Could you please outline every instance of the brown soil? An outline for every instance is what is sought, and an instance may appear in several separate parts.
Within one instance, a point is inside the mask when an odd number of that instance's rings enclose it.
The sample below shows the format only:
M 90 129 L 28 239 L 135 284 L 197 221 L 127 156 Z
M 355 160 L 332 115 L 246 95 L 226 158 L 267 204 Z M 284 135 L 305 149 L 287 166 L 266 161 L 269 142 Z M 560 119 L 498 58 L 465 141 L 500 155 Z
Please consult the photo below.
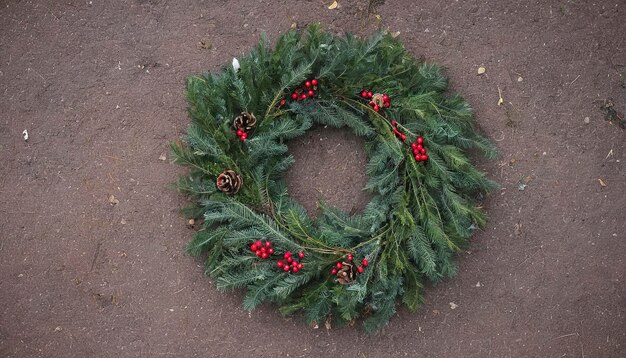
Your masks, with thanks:
M 375 11 L 382 19 L 367 14 L 367 1 L 340 0 L 338 10 L 326 9 L 332 1 L 167 1 L 163 0 L 103 1 L 6 1 L 0 10 L 0 256 L 0 355 L 13 357 L 190 356 L 503 357 L 622 357 L 626 355 L 626 225 L 624 220 L 626 203 L 626 132 L 603 118 L 602 101 L 611 97 L 617 111 L 626 112 L 626 4 L 622 0 L 604 1 L 389 1 Z M 219 68 L 252 47 L 263 30 L 273 39 L 292 25 L 321 21 L 330 31 L 369 34 L 378 27 L 397 32 L 413 54 L 446 66 L 453 88 L 463 93 L 475 108 L 479 124 L 501 150 L 500 160 L 479 163 L 502 187 L 488 199 L 489 225 L 476 235 L 470 250 L 459 255 L 460 275 L 426 291 L 426 302 L 415 315 L 401 309 L 380 334 L 370 337 L 354 327 L 328 331 L 306 326 L 300 318 L 283 318 L 269 305 L 249 314 L 241 309 L 241 294 L 219 293 L 203 274 L 202 261 L 185 255 L 182 248 L 194 232 L 177 212 L 186 200 L 167 186 L 184 170 L 170 163 L 167 143 L 181 135 L 187 123 L 182 81 L 186 75 Z M 364 173 L 360 142 L 344 132 L 317 130 L 291 145 L 298 162 L 288 175 L 291 192 L 313 212 L 318 197 L 352 211 L 368 200 L 360 191 Z M 487 69 L 483 76 L 476 75 L 479 65 Z M 499 88 L 505 103 L 497 106 Z M 21 136 L 25 128 L 30 136 L 26 143 Z M 119 203 L 108 202 L 112 194 Z

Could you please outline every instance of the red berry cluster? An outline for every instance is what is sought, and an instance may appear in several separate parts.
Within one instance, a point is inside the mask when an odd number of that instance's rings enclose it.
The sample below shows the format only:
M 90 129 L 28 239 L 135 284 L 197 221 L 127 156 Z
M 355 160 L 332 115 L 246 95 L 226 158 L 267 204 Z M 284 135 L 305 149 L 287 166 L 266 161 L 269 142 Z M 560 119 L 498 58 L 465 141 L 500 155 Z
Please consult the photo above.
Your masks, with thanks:
M 296 273 L 303 268 L 304 264 L 300 262 L 293 258 L 290 251 L 286 251 L 282 260 L 277 262 L 277 267 L 282 270 L 286 272 L 292 271 L 292 273 Z M 298 258 L 302 259 L 305 255 L 303 251 L 298 253 Z
M 382 94 L 376 93 L 375 95 L 372 91 L 362 90 L 361 93 L 361 97 L 365 99 L 370 99 L 368 104 L 372 107 L 374 111 L 378 112 L 384 107 L 390 107 L 390 97 L 386 94 Z
M 426 150 L 424 146 L 424 142 L 423 137 L 419 136 L 414 143 L 410 144 L 413 150 L 413 154 L 415 155 L 415 160 L 419 162 L 428 160 L 428 155 L 426 155 Z
M 272 242 L 268 241 L 263 242 L 259 240 L 256 241 L 256 242 L 250 245 L 250 250 L 254 252 L 255 252 L 256 256 L 261 258 L 263 259 L 267 259 L 270 255 L 274 253 L 274 249 L 270 247 Z
M 315 96 L 318 84 L 318 79 L 313 79 L 311 80 L 307 80 L 304 84 L 304 86 L 295 90 L 294 91 L 291 96 L 292 99 L 300 101 L 307 98 L 311 98 Z M 285 102 L 283 99 L 280 104 L 281 106 L 285 104 Z
M 339 271 L 343 266 L 343 262 L 337 262 L 331 270 L 331 275 L 337 275 Z M 357 267 L 358 274 L 359 273 L 363 273 L 365 268 L 366 267 L 367 267 L 369 263 L 367 259 L 363 259 L 361 262 L 361 265 Z M 353 256 L 352 254 L 348 254 L 347 256 L 346 254 L 347 261 L 348 261 L 353 264 Z
M 393 120 L 391 122 L 393 129 L 394 134 L 403 141 L 406 140 L 406 135 L 400 132 L 397 128 L 397 122 Z
M 245 141 L 247 139 L 248 135 L 248 133 L 243 130 L 240 129 L 236 132 L 241 141 Z

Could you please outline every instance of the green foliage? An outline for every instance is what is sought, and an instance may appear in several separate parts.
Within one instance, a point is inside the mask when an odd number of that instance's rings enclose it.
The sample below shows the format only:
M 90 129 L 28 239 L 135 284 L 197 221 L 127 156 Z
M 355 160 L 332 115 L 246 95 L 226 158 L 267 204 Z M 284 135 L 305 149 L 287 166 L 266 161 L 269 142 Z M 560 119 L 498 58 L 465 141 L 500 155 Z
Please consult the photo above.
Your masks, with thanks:
M 191 255 L 206 255 L 205 272 L 215 279 L 220 290 L 245 289 L 244 307 L 251 310 L 265 301 L 278 303 L 284 315 L 302 311 L 307 322 L 344 324 L 363 316 L 367 332 L 379 330 L 395 313 L 398 300 L 414 311 L 422 301 L 423 280 L 438 281 L 455 274 L 454 253 L 467 244 L 474 228 L 485 224 L 485 215 L 474 199 L 477 192 L 486 192 L 496 185 L 471 164 L 467 151 L 478 148 L 488 159 L 497 156 L 494 146 L 477 132 L 471 108 L 459 95 L 447 93 L 447 80 L 436 65 L 417 62 L 398 41 L 382 33 L 364 41 L 350 35 L 335 37 L 312 25 L 305 33 L 290 31 L 279 38 L 273 50 L 264 36 L 250 54 L 238 60 L 241 66 L 238 72 L 228 66 L 220 73 L 188 77 L 186 92 L 191 123 L 183 141 L 171 145 L 176 162 L 189 168 L 189 172 L 178 180 L 178 189 L 191 198 L 191 205 L 183 212 L 202 221 L 202 228 L 186 248 Z M 289 198 L 282 176 L 293 162 L 285 141 L 302 135 L 315 124 L 349 128 L 366 140 L 368 182 L 365 188 L 373 193 L 373 198 L 362 213 L 352 216 L 323 204 L 320 217 L 313 221 L 301 206 Z M 289 251 L 306 251 L 303 269 L 295 274 L 277 269 L 275 256 L 267 260 L 258 259 L 247 247 L 257 240 L 271 240 L 277 255 Z M 343 261 L 349 252 L 358 263 L 365 257 L 371 264 L 349 284 L 341 286 L 329 272 L 336 262 Z M 216 177 L 225 169 L 232 169 L 244 178 L 244 184 L 236 195 L 228 196 L 215 188 Z M 409 143 L 422 135 L 430 159 L 422 164 L 415 161 L 409 146 L 394 137 L 391 124 L 394 119 Z M 386 93 L 392 98 L 392 106 L 377 114 L 357 96 L 363 88 Z M 240 142 L 231 122 L 242 111 L 255 113 L 257 125 L 246 141 Z M 306 80 L 316 78 L 320 83 L 315 99 L 291 101 L 289 95 Z M 278 106 L 282 98 L 288 99 L 284 106 Z

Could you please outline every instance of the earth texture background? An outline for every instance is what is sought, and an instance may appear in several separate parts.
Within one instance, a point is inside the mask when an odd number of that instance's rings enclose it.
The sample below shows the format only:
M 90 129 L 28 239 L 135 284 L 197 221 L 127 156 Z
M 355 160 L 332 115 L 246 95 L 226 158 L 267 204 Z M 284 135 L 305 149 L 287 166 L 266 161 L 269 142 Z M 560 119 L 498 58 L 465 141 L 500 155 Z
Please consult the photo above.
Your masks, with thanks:
M 626 170 L 626 131 L 606 119 L 605 101 L 610 99 L 616 112 L 626 112 L 626 3 L 622 1 L 408 1 L 339 1 L 336 9 L 327 9 L 332 1 L 177 1 L 155 0 L 109 1 L 5 1 L 0 1 L 0 351 L 2 357 L 158 357 L 162 356 L 209 357 L 623 357 L 626 353 Z M 414 56 L 445 66 L 453 90 L 462 93 L 474 108 L 481 130 L 499 146 L 500 159 L 476 163 L 501 185 L 484 203 L 490 217 L 487 228 L 477 232 L 468 250 L 458 254 L 459 276 L 425 289 L 425 303 L 414 315 L 402 309 L 380 333 L 369 337 L 357 326 L 331 330 L 308 327 L 300 317 L 284 318 L 268 304 L 249 314 L 241 308 L 241 293 L 219 293 L 203 274 L 202 261 L 184 254 L 183 248 L 195 231 L 178 212 L 187 200 L 167 185 L 185 170 L 172 164 L 167 144 L 183 135 L 187 122 L 184 77 L 207 70 L 216 71 L 253 47 L 263 31 L 274 41 L 285 30 L 316 22 L 337 35 L 347 31 L 365 36 L 379 29 L 395 32 Z M 289 144 L 297 162 L 287 176 L 291 193 L 314 215 L 320 197 L 347 210 L 358 210 L 366 204 L 363 143 L 349 132 L 319 128 Z

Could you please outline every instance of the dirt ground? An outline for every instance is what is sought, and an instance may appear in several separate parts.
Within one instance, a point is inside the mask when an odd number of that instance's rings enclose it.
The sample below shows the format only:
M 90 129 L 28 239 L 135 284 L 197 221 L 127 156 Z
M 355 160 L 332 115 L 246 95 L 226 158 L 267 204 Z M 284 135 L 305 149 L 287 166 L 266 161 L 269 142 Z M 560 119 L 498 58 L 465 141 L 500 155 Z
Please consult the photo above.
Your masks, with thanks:
M 602 102 L 612 97 L 616 110 L 626 113 L 626 2 L 622 1 L 483 1 L 389 0 L 368 15 L 368 2 L 341 0 L 336 10 L 326 8 L 333 1 L 189 1 L 143 0 L 121 1 L 0 1 L 0 355 L 4 357 L 330 357 L 626 357 L 626 154 L 626 131 L 603 119 Z M 500 159 L 478 164 L 502 185 L 485 203 L 491 220 L 475 237 L 469 250 L 459 255 L 460 274 L 455 278 L 426 289 L 426 302 L 414 315 L 402 309 L 378 335 L 368 336 L 356 327 L 329 331 L 307 327 L 300 317 L 284 318 L 273 307 L 265 305 L 250 314 L 241 309 L 241 293 L 219 293 L 204 275 L 201 260 L 187 256 L 182 249 L 194 232 L 177 212 L 186 199 L 167 186 L 184 170 L 171 163 L 167 143 L 181 136 L 188 122 L 183 94 L 185 75 L 218 69 L 251 48 L 263 31 L 273 40 L 294 23 L 300 26 L 319 21 L 330 31 L 368 34 L 378 28 L 395 31 L 414 55 L 445 66 L 454 90 L 462 92 L 475 109 L 479 125 L 501 150 Z M 347 132 L 318 129 L 290 145 L 298 162 L 288 175 L 290 191 L 314 213 L 318 197 L 349 210 L 357 210 L 369 199 L 360 189 L 365 179 L 362 143 Z M 331 172 L 342 179 L 338 184 L 327 176 Z M 485 66 L 485 74 L 477 76 L 478 67 Z M 498 107 L 499 90 L 504 103 Z

